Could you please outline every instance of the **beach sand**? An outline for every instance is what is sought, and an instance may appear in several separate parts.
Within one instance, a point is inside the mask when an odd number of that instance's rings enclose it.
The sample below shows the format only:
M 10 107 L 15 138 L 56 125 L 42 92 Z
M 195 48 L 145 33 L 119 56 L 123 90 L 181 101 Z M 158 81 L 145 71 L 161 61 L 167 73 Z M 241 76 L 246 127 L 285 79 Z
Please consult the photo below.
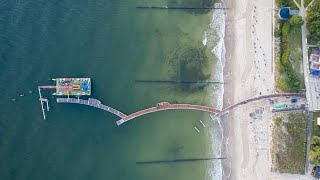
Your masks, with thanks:
M 267 0 L 228 0 L 224 2 L 226 6 L 230 8 L 227 12 L 226 33 L 225 44 L 226 42 L 226 58 L 224 78 L 226 83 L 225 87 L 224 104 L 225 107 L 231 104 L 256 96 L 274 93 L 273 46 L 273 22 L 273 1 Z M 231 175 L 230 179 L 248 180 L 269 179 L 270 174 L 270 132 L 269 128 L 272 117 L 271 113 L 264 113 L 261 120 L 257 121 L 252 119 L 249 114 L 262 105 L 258 102 L 239 107 L 235 109 L 224 117 L 229 131 L 227 134 L 229 138 L 228 142 L 227 153 L 230 158 L 225 166 L 230 166 Z M 224 173 L 229 175 L 229 172 Z

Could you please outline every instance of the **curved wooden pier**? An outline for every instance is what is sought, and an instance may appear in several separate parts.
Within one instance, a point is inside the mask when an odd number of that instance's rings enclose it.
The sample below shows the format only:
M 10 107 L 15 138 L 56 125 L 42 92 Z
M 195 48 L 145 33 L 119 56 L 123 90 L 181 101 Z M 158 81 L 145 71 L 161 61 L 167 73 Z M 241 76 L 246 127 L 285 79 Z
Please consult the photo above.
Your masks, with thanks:
M 158 103 L 155 107 L 153 107 L 136 112 L 127 116 L 124 120 L 127 121 L 131 120 L 137 117 L 147 114 L 160 111 L 169 110 L 195 110 L 202 111 L 214 114 L 218 113 L 221 111 L 214 108 L 205 106 L 188 104 L 171 104 L 167 102 L 160 102 L 162 103 Z
M 171 104 L 167 102 L 163 102 L 159 103 L 154 107 L 149 108 L 138 111 L 129 115 L 127 115 L 115 109 L 110 107 L 103 104 L 98 100 L 97 99 L 89 98 L 88 100 L 73 98 L 57 98 L 57 102 L 60 103 L 70 103 L 86 105 L 98 108 L 107 111 L 116 115 L 121 118 L 121 119 L 116 122 L 118 126 L 119 125 L 123 124 L 123 123 L 143 115 L 160 111 L 169 110 L 196 110 L 206 112 L 220 116 L 233 109 L 241 105 L 256 101 L 263 99 L 279 97 L 297 97 L 304 98 L 307 96 L 303 93 L 281 93 L 277 94 L 274 94 L 259 96 L 242 101 L 233 105 L 227 107 L 222 110 L 219 110 L 212 107 L 198 105 L 186 104 Z

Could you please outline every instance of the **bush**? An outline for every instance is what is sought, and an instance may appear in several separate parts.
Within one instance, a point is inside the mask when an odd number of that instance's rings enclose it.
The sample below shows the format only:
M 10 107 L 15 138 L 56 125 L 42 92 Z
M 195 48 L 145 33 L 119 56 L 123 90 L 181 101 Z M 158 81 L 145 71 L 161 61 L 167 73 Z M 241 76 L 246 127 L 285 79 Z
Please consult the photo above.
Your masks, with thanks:
M 282 64 L 287 71 L 291 65 L 289 61 L 289 54 L 287 49 L 285 50 L 284 51 L 281 57 L 281 66 Z
M 290 29 L 290 24 L 287 20 L 283 25 L 282 30 L 282 35 L 286 37 L 289 35 Z
M 313 136 L 311 140 L 311 145 L 310 156 L 310 160 L 312 164 L 316 164 L 319 165 L 320 163 L 320 137 L 316 136 Z
M 297 15 L 293 15 L 290 19 L 289 22 L 292 27 L 296 28 L 300 28 L 304 23 L 304 22 L 301 16 Z
M 297 87 L 301 86 L 300 85 L 300 82 L 298 81 L 296 82 L 294 82 L 294 86 Z

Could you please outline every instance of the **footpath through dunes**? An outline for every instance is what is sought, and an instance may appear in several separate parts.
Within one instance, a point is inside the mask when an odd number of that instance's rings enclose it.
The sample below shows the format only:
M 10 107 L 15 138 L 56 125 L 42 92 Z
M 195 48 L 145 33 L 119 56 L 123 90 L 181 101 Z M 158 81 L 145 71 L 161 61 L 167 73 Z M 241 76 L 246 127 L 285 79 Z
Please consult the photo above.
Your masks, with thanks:
M 119 125 L 123 124 L 123 123 L 143 115 L 160 111 L 169 110 L 196 110 L 206 112 L 220 116 L 233 109 L 241 105 L 256 101 L 263 99 L 279 97 L 297 97 L 304 98 L 306 97 L 305 93 L 281 93 L 277 94 L 274 94 L 259 96 L 242 101 L 233 105 L 227 107 L 222 110 L 219 110 L 212 107 L 204 106 L 200 105 L 184 104 L 171 104 L 168 102 L 163 102 L 159 103 L 154 107 L 149 108 L 138 111 L 129 115 L 127 115 L 115 109 L 103 104 L 97 99 L 90 98 L 87 100 L 76 98 L 57 98 L 57 103 L 70 103 L 86 105 L 98 108 L 109 112 L 121 118 L 121 119 L 116 122 L 118 126 Z

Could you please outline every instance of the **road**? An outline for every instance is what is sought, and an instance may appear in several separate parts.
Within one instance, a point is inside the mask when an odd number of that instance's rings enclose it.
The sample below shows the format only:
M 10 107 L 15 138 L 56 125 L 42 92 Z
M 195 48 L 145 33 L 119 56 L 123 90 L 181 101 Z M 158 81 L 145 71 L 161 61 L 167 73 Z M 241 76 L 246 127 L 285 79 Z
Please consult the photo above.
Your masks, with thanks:
M 307 174 L 309 171 L 310 159 L 309 161 L 310 151 L 310 145 L 312 130 L 312 112 L 309 110 L 313 110 L 314 108 L 310 93 L 310 86 L 309 81 L 310 83 L 309 75 L 309 71 L 308 64 L 309 66 L 308 60 L 308 56 L 307 39 L 308 31 L 306 25 L 306 16 L 307 14 L 306 9 L 304 6 L 304 0 L 301 0 L 300 14 L 305 23 L 303 24 L 301 28 L 302 40 L 302 47 L 303 63 L 304 77 L 305 81 L 306 95 L 309 111 L 308 121 L 307 132 L 306 154 L 305 173 Z

